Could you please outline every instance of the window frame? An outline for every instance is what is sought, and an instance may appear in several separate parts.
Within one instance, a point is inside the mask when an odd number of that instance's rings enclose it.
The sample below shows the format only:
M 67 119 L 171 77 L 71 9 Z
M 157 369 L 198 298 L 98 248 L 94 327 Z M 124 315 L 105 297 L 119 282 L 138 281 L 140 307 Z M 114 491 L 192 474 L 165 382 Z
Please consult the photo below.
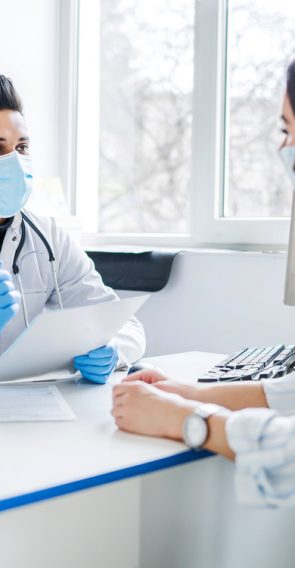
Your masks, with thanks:
M 192 194 L 193 203 L 192 208 L 196 214 L 196 239 L 205 244 L 244 245 L 276 245 L 286 245 L 288 241 L 290 219 L 281 217 L 273 218 L 226 218 L 220 216 L 222 205 L 225 176 L 224 165 L 226 161 L 225 137 L 227 116 L 226 101 L 226 88 L 227 10 L 228 4 L 227 0 L 200 0 L 198 19 L 196 26 L 197 45 L 196 50 L 196 83 L 194 91 L 195 96 L 194 113 L 194 124 L 199 123 L 198 129 L 194 129 L 195 140 L 193 146 L 194 165 L 192 179 L 195 190 Z M 202 61 L 208 61 L 207 76 L 205 68 Z M 207 32 L 211 26 L 212 36 Z M 204 146 L 206 151 L 202 152 Z
M 143 233 L 98 233 L 97 228 L 98 221 L 99 123 L 99 69 L 97 65 L 99 54 L 99 35 L 97 31 L 100 2 L 96 0 L 72 0 L 76 7 L 75 14 L 79 13 L 78 22 L 78 31 L 68 26 L 69 32 L 75 39 L 78 68 L 71 78 L 71 89 L 78 95 L 74 97 L 74 125 L 68 138 L 68 147 L 71 154 L 67 162 L 71 171 L 67 178 L 73 183 L 68 192 L 71 212 L 84 221 L 83 240 L 84 245 L 94 247 L 105 245 L 125 245 L 185 247 L 213 246 L 234 247 L 238 248 L 247 246 L 261 248 L 287 245 L 290 222 L 290 218 L 228 218 L 220 217 L 223 195 L 225 152 L 226 102 L 226 54 L 227 32 L 227 0 L 195 0 L 195 49 L 191 181 L 189 194 L 190 204 L 190 230 L 189 234 Z M 91 122 L 98 125 L 97 129 L 89 127 L 89 115 L 91 111 Z M 72 18 L 73 25 L 77 27 L 77 18 Z M 89 107 L 89 90 L 91 94 L 91 110 Z M 83 142 L 87 138 L 87 147 Z M 93 105 L 95 99 L 97 104 Z

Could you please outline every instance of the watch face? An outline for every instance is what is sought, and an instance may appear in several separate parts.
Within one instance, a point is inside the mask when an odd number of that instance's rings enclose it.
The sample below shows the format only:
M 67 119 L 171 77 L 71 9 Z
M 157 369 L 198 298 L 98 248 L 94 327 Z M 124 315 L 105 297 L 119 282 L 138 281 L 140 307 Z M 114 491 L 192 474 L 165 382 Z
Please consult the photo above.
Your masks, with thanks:
M 197 448 L 203 445 L 207 437 L 208 429 L 207 424 L 205 420 L 199 416 L 194 414 L 187 417 L 184 426 L 184 437 L 186 444 L 193 448 Z

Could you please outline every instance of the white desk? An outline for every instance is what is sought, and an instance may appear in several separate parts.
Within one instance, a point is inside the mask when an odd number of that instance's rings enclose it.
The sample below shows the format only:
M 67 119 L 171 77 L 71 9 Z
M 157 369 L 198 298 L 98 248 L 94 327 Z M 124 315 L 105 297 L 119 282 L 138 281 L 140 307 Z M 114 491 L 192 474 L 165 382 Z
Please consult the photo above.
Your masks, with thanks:
M 136 436 L 118 432 L 110 415 L 111 401 L 111 386 L 79 385 L 63 385 L 60 389 L 79 418 L 76 422 L 60 423 L 0 424 L 0 563 L 2 568 L 81 568 L 196 568 L 245 568 L 249 566 L 293 568 L 295 555 L 294 539 L 295 511 L 248 511 L 235 505 L 233 481 L 233 465 L 218 457 L 209 457 L 206 452 L 190 452 L 184 445 L 170 441 Z M 192 379 L 220 359 L 220 355 L 200 353 L 190 353 L 159 358 L 151 360 L 177 379 Z

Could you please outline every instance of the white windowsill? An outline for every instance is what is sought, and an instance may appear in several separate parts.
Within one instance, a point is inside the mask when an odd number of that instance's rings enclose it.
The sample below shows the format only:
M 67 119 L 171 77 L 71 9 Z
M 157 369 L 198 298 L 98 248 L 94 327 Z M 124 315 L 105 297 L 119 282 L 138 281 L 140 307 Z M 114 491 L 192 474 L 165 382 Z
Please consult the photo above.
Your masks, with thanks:
M 286 246 L 284 250 L 283 245 L 275 247 L 274 246 L 270 248 L 269 245 L 264 247 L 257 245 L 257 247 L 244 245 L 245 247 L 230 245 L 226 247 L 223 245 L 219 247 L 215 245 L 215 246 L 182 247 L 173 247 L 150 245 L 145 245 L 103 244 L 95 246 L 88 246 L 84 243 L 82 245 L 84 250 L 92 252 L 98 251 L 105 252 L 119 252 L 134 253 L 147 252 L 153 250 L 165 252 L 203 254 L 235 254 L 239 253 L 255 255 L 260 254 L 267 254 L 286 257 L 287 253 Z

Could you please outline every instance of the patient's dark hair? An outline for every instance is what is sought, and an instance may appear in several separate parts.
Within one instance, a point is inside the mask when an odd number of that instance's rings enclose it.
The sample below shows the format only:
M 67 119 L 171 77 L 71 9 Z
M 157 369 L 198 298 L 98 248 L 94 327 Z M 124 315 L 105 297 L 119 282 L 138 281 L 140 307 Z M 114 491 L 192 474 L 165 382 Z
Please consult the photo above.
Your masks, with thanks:
M 287 92 L 294 115 L 295 113 L 295 58 L 289 65 L 287 71 Z
M 14 87 L 12 81 L 7 77 L 3 75 L 0 75 L 0 110 L 9 110 L 16 111 L 23 114 L 23 107 L 21 99 Z

